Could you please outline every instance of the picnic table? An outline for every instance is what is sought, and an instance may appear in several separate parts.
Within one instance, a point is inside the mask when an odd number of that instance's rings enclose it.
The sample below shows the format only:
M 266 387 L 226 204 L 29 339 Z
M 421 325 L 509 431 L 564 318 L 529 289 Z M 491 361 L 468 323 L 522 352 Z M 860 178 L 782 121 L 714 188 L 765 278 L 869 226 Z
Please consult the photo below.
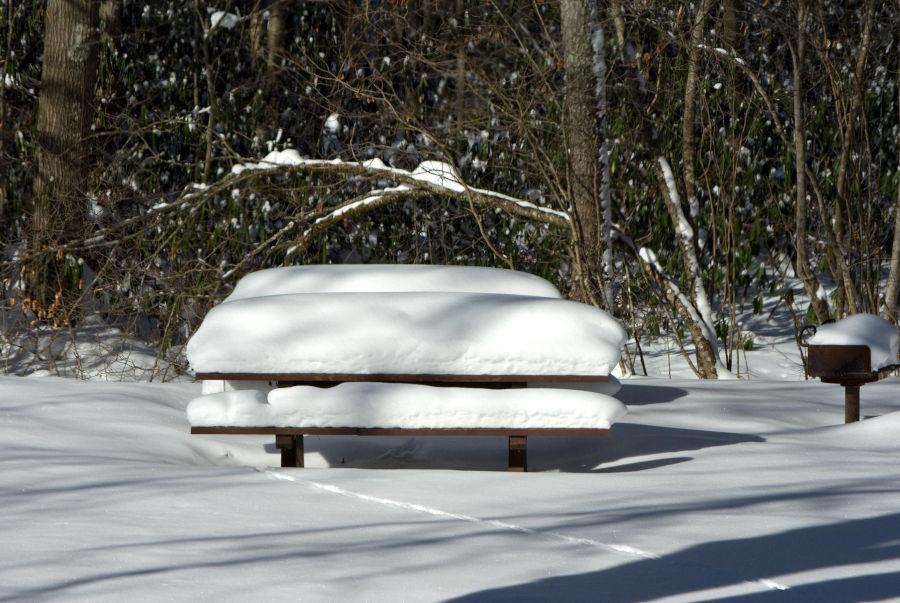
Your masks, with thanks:
M 526 440 L 532 435 L 605 435 L 625 408 L 610 395 L 577 389 L 578 382 L 602 389 L 619 357 L 625 333 L 615 320 L 596 308 L 563 299 L 549 282 L 527 274 L 501 269 L 446 266 L 303 266 L 260 271 L 243 278 L 229 297 L 209 313 L 187 346 L 188 358 L 198 378 L 209 382 L 204 395 L 191 403 L 188 413 L 195 434 L 274 434 L 283 466 L 303 466 L 303 435 L 502 435 L 508 437 L 510 470 L 524 471 L 527 466 Z

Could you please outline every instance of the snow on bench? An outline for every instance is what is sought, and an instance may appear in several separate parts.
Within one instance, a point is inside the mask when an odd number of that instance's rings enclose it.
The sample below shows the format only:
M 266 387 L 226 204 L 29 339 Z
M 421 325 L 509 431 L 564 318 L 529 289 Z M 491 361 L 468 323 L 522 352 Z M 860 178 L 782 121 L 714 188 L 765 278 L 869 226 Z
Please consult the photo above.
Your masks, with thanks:
M 343 383 L 331 388 L 296 386 L 264 392 L 257 390 L 239 390 L 203 395 L 189 403 L 187 412 L 190 423 L 197 427 L 222 425 L 222 421 L 236 427 L 254 427 L 261 426 L 311 428 L 482 429 L 570 429 L 598 430 L 607 429 L 626 411 L 621 402 L 607 395 L 572 389 L 511 389 L 501 390 L 450 387 L 438 388 L 418 384 L 365 382 L 361 383 Z
M 533 435 L 599 436 L 608 434 L 612 424 L 626 413 L 625 405 L 610 396 L 572 389 L 519 389 L 497 390 L 477 388 L 434 387 L 401 383 L 343 383 L 331 388 L 296 386 L 264 392 L 256 390 L 238 390 L 205 395 L 191 401 L 187 411 L 193 434 L 272 434 L 276 436 L 276 446 L 282 450 L 282 467 L 303 467 L 303 435 L 405 435 L 409 436 L 456 435 L 500 435 L 509 437 L 509 470 L 524 471 L 527 465 L 526 438 Z
M 315 433 L 501 435 L 510 436 L 510 469 L 525 469 L 525 436 L 543 434 L 605 434 L 623 407 L 613 399 L 598 393 L 553 388 L 501 391 L 487 388 L 521 388 L 536 384 L 607 382 L 626 335 L 617 321 L 596 308 L 563 299 L 550 283 L 531 275 L 498 269 L 439 266 L 311 266 L 267 270 L 244 277 L 226 301 L 211 310 L 187 346 L 188 359 L 198 379 L 219 380 L 218 389 L 243 388 L 234 381 L 274 382 L 279 386 L 301 386 L 271 392 L 210 394 L 191 403 L 192 433 L 275 433 L 284 466 L 302 466 L 302 435 Z M 326 390 L 309 385 L 338 386 Z

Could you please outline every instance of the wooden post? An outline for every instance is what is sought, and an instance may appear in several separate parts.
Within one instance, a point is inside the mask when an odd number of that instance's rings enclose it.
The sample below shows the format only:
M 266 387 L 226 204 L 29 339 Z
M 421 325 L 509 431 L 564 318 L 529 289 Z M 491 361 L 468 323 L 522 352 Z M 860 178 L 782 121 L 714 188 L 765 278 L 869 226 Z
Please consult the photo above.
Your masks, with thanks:
M 509 438 L 509 450 L 508 471 L 521 472 L 527 471 L 527 455 L 526 448 L 527 436 L 515 436 L 511 435 Z
M 276 435 L 276 448 L 281 449 L 281 467 L 304 467 L 304 455 L 303 434 L 289 435 Z
M 860 385 L 845 385 L 845 423 L 850 423 L 859 421 L 860 415 Z

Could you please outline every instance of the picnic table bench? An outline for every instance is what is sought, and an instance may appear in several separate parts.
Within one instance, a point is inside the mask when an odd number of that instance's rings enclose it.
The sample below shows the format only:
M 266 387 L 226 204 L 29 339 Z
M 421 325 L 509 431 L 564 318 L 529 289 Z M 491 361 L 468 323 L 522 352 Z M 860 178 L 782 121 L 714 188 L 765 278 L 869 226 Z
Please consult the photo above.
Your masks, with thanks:
M 221 400 L 264 413 L 242 421 L 233 419 L 242 411 L 210 412 L 192 420 L 192 434 L 274 434 L 283 467 L 303 467 L 304 435 L 507 436 L 510 471 L 527 470 L 527 437 L 540 435 L 607 436 L 611 422 L 625 410 L 619 402 L 600 393 L 572 391 L 574 384 L 609 384 L 609 370 L 616 364 L 625 333 L 612 318 L 595 308 L 560 299 L 558 291 L 543 279 L 506 270 L 440 266 L 311 266 L 261 271 L 244 278 L 225 302 L 213 309 L 187 347 L 198 380 L 227 382 L 240 388 L 261 381 L 276 389 L 253 402 L 251 392 L 240 402 Z M 346 405 L 338 394 L 348 390 L 348 384 L 395 384 L 396 390 L 382 388 L 378 394 L 426 397 L 428 403 L 397 406 L 382 398 L 379 407 L 352 413 L 367 403 L 357 391 Z M 321 405 L 294 412 L 290 424 L 265 414 L 270 398 L 287 398 L 296 389 L 296 405 L 317 404 L 319 398 L 329 398 Z M 337 423 L 316 417 L 333 415 L 327 403 L 347 406 Z M 478 406 L 494 407 L 496 402 L 507 411 L 481 416 Z M 409 415 L 429 413 L 426 423 L 410 421 Z M 522 400 L 522 409 L 510 402 L 513 390 Z M 457 422 L 442 415 L 455 413 L 470 418 Z
M 276 448 L 280 450 L 282 467 L 304 467 L 304 435 L 404 436 L 505 436 L 508 440 L 508 471 L 527 472 L 527 437 L 532 436 L 604 436 L 610 433 L 609 427 L 525 427 L 517 426 L 423 427 L 401 427 L 387 426 L 373 427 L 345 426 L 333 427 L 245 426 L 214 425 L 214 426 L 191 426 L 191 434 L 274 435 Z M 577 382 L 584 383 L 608 383 L 608 376 L 540 375 L 536 376 L 502 375 L 322 374 L 197 373 L 197 379 L 206 380 L 268 382 L 277 387 L 312 386 L 325 388 L 352 382 L 399 383 L 440 387 L 493 389 L 522 389 L 534 384 Z M 561 421 L 565 423 L 565 416 L 560 416 Z

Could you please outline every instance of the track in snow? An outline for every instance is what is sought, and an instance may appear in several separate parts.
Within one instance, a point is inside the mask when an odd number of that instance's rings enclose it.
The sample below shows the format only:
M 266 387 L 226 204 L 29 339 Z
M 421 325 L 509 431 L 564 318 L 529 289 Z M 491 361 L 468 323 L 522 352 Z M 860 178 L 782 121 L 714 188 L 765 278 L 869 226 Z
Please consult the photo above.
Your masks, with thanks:
M 768 590 L 787 591 L 790 587 L 770 579 L 745 576 L 733 571 L 704 564 L 681 562 L 627 545 L 608 543 L 588 538 L 570 536 L 557 532 L 546 532 L 507 522 L 445 511 L 432 507 L 369 495 L 295 476 L 286 472 L 274 469 L 267 469 L 262 472 L 272 479 L 300 483 L 317 490 L 366 502 L 449 520 L 461 521 L 539 537 L 553 539 L 575 545 L 599 549 L 625 555 L 651 560 L 682 569 L 725 576 L 739 583 L 746 583 L 762 587 Z

